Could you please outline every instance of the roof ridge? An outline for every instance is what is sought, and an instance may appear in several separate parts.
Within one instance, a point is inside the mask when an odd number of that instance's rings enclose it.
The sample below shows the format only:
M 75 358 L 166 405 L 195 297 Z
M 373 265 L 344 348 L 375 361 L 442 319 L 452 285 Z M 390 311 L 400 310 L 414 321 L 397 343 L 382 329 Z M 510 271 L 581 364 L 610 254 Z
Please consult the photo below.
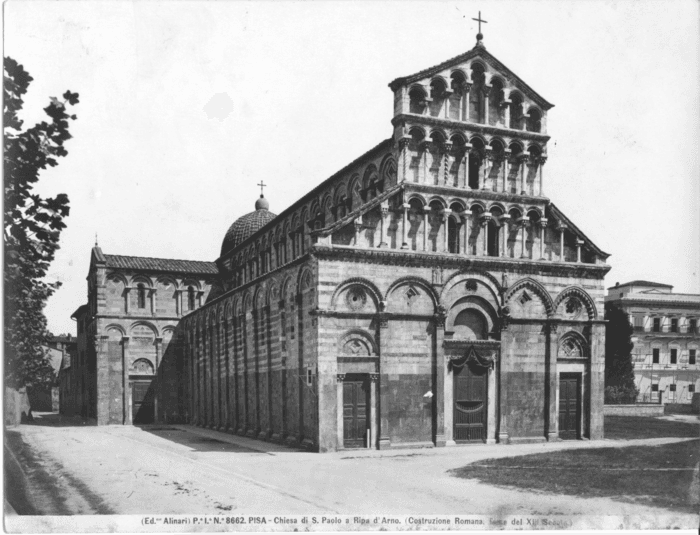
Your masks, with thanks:
M 153 257 L 133 255 L 124 255 L 108 254 L 103 255 L 108 258 L 110 257 L 127 258 L 135 258 L 151 260 L 173 261 L 184 262 L 195 262 L 211 264 L 216 265 L 216 263 L 212 261 L 202 260 L 195 260 L 183 259 L 171 258 Z

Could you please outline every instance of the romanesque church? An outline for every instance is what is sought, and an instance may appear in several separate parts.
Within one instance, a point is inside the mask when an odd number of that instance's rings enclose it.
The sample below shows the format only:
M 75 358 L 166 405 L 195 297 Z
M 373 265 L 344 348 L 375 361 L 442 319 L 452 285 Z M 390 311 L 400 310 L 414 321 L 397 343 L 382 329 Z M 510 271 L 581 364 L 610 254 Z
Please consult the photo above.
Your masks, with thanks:
M 475 47 L 463 54 L 388 84 L 394 95 L 392 134 L 276 215 L 262 195 L 252 212 L 237 219 L 226 232 L 215 264 L 105 256 L 93 250 L 89 296 L 95 294 L 93 316 L 81 316 L 86 366 L 93 366 L 83 382 L 93 391 L 88 405 L 98 423 L 182 422 L 323 452 L 351 448 L 439 447 L 466 444 L 603 438 L 604 357 L 603 280 L 608 268 L 605 254 L 546 196 L 547 116 L 553 105 L 486 50 L 480 33 Z

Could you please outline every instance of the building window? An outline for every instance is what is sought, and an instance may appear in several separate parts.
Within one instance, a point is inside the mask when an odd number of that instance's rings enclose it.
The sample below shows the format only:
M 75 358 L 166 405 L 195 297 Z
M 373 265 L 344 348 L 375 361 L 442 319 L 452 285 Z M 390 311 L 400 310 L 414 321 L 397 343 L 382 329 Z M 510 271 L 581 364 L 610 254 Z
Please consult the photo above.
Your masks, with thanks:
M 696 349 L 690 349 L 689 352 L 689 364 L 691 365 L 695 365 L 696 363 Z
M 144 284 L 140 283 L 139 283 L 137 287 L 137 299 L 138 303 L 137 304 L 138 308 L 143 309 L 146 307 L 146 290 Z
M 676 390 L 676 384 L 671 384 L 670 386 L 670 390 L 671 392 L 675 392 Z
M 695 333 L 697 329 L 697 319 L 693 318 L 692 317 L 689 321 L 689 325 L 688 332 L 691 333 Z
M 690 393 L 694 393 L 695 391 L 695 386 L 694 384 L 690 384 L 689 386 L 688 384 L 688 392 Z
M 187 292 L 188 290 L 188 310 L 192 311 L 193 310 L 195 309 L 195 292 L 193 287 L 189 286 Z
M 660 332 L 661 330 L 661 318 L 654 318 L 653 321 L 653 332 Z
M 640 315 L 641 316 L 634 316 L 634 329 L 638 331 L 643 330 L 644 326 L 644 317 Z
M 658 389 L 659 385 L 657 384 L 652 384 L 651 387 L 651 391 L 654 392 L 658 392 L 659 388 Z
M 677 364 L 677 350 L 676 348 L 672 348 L 670 351 L 670 363 L 673 364 Z
M 653 348 L 652 350 L 653 354 L 652 359 L 652 363 L 657 364 L 659 363 L 659 352 L 660 352 L 659 348 Z
M 671 326 L 670 328 L 671 332 L 678 332 L 678 319 L 676 318 L 672 318 L 671 321 Z

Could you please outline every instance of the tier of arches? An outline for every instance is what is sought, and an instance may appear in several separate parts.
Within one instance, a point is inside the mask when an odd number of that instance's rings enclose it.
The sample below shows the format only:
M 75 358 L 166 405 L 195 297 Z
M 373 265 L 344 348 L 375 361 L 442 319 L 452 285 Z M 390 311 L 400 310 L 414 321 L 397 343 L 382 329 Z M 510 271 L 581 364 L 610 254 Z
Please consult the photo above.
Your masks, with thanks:
M 397 278 L 381 288 L 369 280 L 361 277 L 353 277 L 338 284 L 330 296 L 327 305 L 329 310 L 341 312 L 361 313 L 414 314 L 420 315 L 441 314 L 446 315 L 467 297 L 473 298 L 480 303 L 477 307 L 488 317 L 484 320 L 490 327 L 499 326 L 503 317 L 519 317 L 584 321 L 598 320 L 599 316 L 595 301 L 583 288 L 574 285 L 564 288 L 553 297 L 542 283 L 531 277 L 526 277 L 516 280 L 506 288 L 490 273 L 478 270 L 465 270 L 454 273 L 442 283 L 440 292 L 431 282 L 420 277 L 410 276 Z
M 108 273 L 105 280 L 105 288 L 107 300 L 107 307 L 111 312 L 135 315 L 182 316 L 201 307 L 208 291 L 208 285 L 204 280 L 193 278 L 185 278 L 181 279 L 170 275 L 150 276 L 143 274 L 130 275 L 118 271 Z
M 450 131 L 440 128 L 428 130 L 420 126 L 411 126 L 401 140 L 405 177 L 409 182 L 473 189 L 537 196 L 543 196 L 543 166 L 547 159 L 542 145 L 534 142 L 526 144 L 516 139 L 507 140 L 501 137 Z
M 463 68 L 453 69 L 450 73 L 435 75 L 427 83 L 415 83 L 404 89 L 408 101 L 402 111 L 414 114 L 493 126 L 539 133 L 544 131 L 545 112 L 535 104 L 520 90 L 499 74 L 492 72 L 485 62 L 476 60 Z
M 397 166 L 393 155 L 387 154 L 337 180 L 317 196 L 302 205 L 254 241 L 246 245 L 226 262 L 228 272 L 226 290 L 240 286 L 293 261 L 306 253 L 312 242 L 309 231 L 322 228 L 345 217 L 351 212 L 380 195 L 397 183 Z
M 394 249 L 469 255 L 595 264 L 597 258 L 595 252 L 562 221 L 545 215 L 545 207 L 534 204 L 530 205 L 435 195 L 428 195 L 408 189 L 388 201 L 384 210 L 380 207 L 366 213 L 356 221 L 354 234 L 338 232 L 331 236 L 331 243 L 362 247 L 377 246 Z M 377 236 L 377 228 L 382 235 Z

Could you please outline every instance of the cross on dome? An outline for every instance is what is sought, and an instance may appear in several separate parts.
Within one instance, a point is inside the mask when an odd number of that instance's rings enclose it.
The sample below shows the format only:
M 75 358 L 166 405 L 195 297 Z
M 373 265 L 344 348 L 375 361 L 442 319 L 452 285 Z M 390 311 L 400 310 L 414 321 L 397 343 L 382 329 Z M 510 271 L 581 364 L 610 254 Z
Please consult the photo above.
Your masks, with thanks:
M 261 189 L 261 195 L 259 196 L 263 197 L 264 196 L 263 192 L 263 188 L 267 186 L 267 184 L 266 186 L 262 180 L 261 181 L 261 182 L 257 184 Z

